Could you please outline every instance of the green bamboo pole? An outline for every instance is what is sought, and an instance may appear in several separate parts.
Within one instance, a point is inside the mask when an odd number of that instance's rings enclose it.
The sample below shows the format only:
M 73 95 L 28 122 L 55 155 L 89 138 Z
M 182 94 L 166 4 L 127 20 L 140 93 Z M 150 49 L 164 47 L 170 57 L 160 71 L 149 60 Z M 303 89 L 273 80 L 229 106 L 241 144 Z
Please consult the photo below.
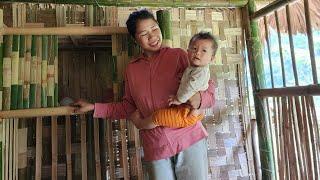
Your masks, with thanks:
M 54 107 L 54 72 L 54 41 L 53 36 L 50 35 L 48 41 L 48 46 L 49 50 L 48 55 L 48 71 L 47 69 L 48 84 L 47 99 L 48 107 Z
M 11 58 L 11 68 L 12 72 L 11 81 L 11 104 L 10 109 L 17 109 L 18 105 L 18 85 L 19 67 L 19 48 L 20 36 L 18 35 L 13 35 L 12 51 Z
M 172 47 L 172 25 L 171 14 L 169 10 L 160 10 L 156 12 L 157 16 L 157 20 L 159 23 L 160 28 L 162 33 L 163 39 L 163 40 L 162 44 L 167 46 Z
M 265 84 L 263 64 L 262 47 L 261 41 L 259 35 L 259 26 L 257 21 L 250 21 L 248 25 L 247 39 L 249 38 L 248 42 L 249 48 L 248 46 L 250 56 L 249 63 L 251 75 L 251 79 L 254 93 L 253 92 L 255 106 L 257 126 L 258 126 L 258 130 L 260 154 L 262 177 L 264 179 L 275 179 L 274 163 L 273 156 L 272 144 L 270 134 L 270 129 L 268 119 L 266 116 L 265 111 L 266 107 L 265 107 L 263 102 L 263 98 L 257 96 L 255 92 L 258 92 L 260 88 L 265 88 Z M 255 12 L 255 5 L 254 0 L 249 0 L 248 7 L 247 11 L 249 16 Z
M 69 1 L 63 0 L 41 0 L 41 3 L 46 3 L 67 4 L 92 4 L 96 6 L 97 2 L 102 6 L 114 6 L 135 7 L 189 7 L 211 7 L 209 8 L 216 7 L 242 7 L 247 4 L 248 0 L 222 0 L 218 1 L 216 0 L 212 0 L 197 2 L 199 1 L 181 0 L 175 0 L 159 1 L 141 0 L 137 1 L 119 0 L 101 0 L 97 1 L 87 0 L 67 0 Z M 39 0 L 6 0 L 4 1 L 11 2 L 22 2 L 39 3 Z
M 32 108 L 35 108 L 36 106 L 36 79 L 37 61 L 37 46 L 36 48 L 37 42 L 36 44 L 37 36 L 32 36 L 31 54 L 31 58 L 30 75 L 30 93 L 29 98 L 30 106 L 28 107 Z
M 29 35 L 27 36 L 26 37 L 26 47 L 24 63 L 24 77 L 23 94 L 23 108 L 26 109 L 30 107 L 30 97 L 29 99 L 30 91 L 30 73 L 31 57 L 31 53 L 32 37 L 33 36 Z
M 25 36 L 21 35 L 20 37 L 19 54 L 19 69 L 18 86 L 18 93 L 17 108 L 19 109 L 23 109 L 23 88 L 24 78 L 24 74 L 25 50 Z
M 4 36 L 4 49 L 3 68 L 3 99 L 2 104 L 3 102 L 2 108 L 4 110 L 10 110 L 11 89 L 11 62 L 12 44 L 12 35 L 8 35 Z
M 57 99 L 59 99 L 58 92 L 58 36 L 54 36 L 54 105 L 56 108 L 59 104 L 58 105 L 59 100 Z
M 43 107 L 47 107 L 47 76 L 48 58 L 48 36 L 44 35 L 43 37 L 42 35 L 42 57 L 41 74 L 42 78 L 41 85 L 41 106 Z

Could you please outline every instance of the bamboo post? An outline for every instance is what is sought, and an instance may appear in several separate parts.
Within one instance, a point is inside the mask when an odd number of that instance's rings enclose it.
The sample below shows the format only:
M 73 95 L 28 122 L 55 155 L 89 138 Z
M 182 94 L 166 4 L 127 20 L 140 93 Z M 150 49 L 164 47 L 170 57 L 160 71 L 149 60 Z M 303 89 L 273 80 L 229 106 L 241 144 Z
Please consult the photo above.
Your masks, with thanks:
M 57 131 L 58 127 L 57 122 L 57 116 L 52 116 L 51 119 L 51 128 L 52 152 L 52 160 L 51 175 L 52 180 L 57 180 L 58 178 L 58 173 L 57 175 L 58 169 L 58 136 Z
M 30 107 L 30 97 L 29 99 L 30 93 L 30 74 L 31 56 L 31 51 L 32 37 L 33 36 L 29 35 L 27 36 L 26 37 L 26 47 L 24 63 L 24 76 L 23 93 L 23 108 L 26 109 Z
M 250 14 L 244 14 L 245 20 L 245 24 L 248 49 L 249 59 L 249 64 L 251 75 L 251 79 L 253 87 L 253 91 L 255 92 L 261 88 L 265 86 L 263 67 L 263 62 L 261 44 L 259 37 L 259 28 L 257 22 L 253 21 L 249 21 L 249 15 L 253 14 L 255 10 L 254 0 L 249 0 L 247 8 L 249 9 L 243 9 Z M 263 99 L 259 98 L 258 96 L 254 94 L 254 99 L 256 114 L 257 124 L 259 131 L 258 130 L 259 139 L 260 153 L 262 172 L 262 177 L 269 179 L 275 178 L 274 168 L 272 147 L 271 145 L 272 143 L 268 132 L 269 124 L 265 114 L 263 103 Z
M 47 76 L 48 58 L 48 36 L 44 36 L 46 35 L 42 36 L 42 53 L 41 76 L 41 107 L 47 107 Z
M 71 151 L 72 153 L 71 146 L 71 125 L 70 116 L 66 116 L 66 126 L 65 124 L 66 130 L 66 156 L 67 172 L 67 180 L 72 180 L 72 164 Z
M 10 109 L 11 89 L 11 64 L 12 40 L 12 36 L 10 35 L 6 36 L 4 36 L 4 49 L 3 68 L 3 97 L 2 106 L 3 110 L 8 110 Z
M 172 47 L 172 26 L 171 21 L 172 23 L 171 14 L 169 10 L 160 10 L 156 12 L 157 16 L 157 20 L 159 23 L 160 28 L 162 33 L 163 39 L 163 40 L 162 44 L 166 46 Z
M 2 110 L 2 104 L 3 96 L 2 98 L 3 92 L 3 60 L 4 56 L 3 52 L 4 48 L 3 40 L 3 36 L 1 34 L 0 39 L 0 110 Z M 3 28 L 3 11 L 4 10 L 0 9 L 0 28 Z M 0 143 L 2 143 L 2 139 L 0 137 Z M 0 123 L 0 129 L 2 128 Z M 0 172 L 0 178 L 1 176 L 2 172 L 1 174 Z M 1 151 L 0 153 L 1 155 Z M 1 166 L 0 168 L 1 169 Z M 1 170 L 0 171 L 1 173 Z
M 99 119 L 93 119 L 93 126 L 94 132 L 93 130 L 94 140 L 95 162 L 96 176 L 96 180 L 101 180 L 101 168 L 100 155 L 99 138 Z
M 18 99 L 18 85 L 19 67 L 19 46 L 20 36 L 18 35 L 14 35 L 13 38 L 12 48 L 11 61 L 11 69 L 12 73 L 11 80 L 11 100 L 10 109 L 17 109 Z
M 24 78 L 24 74 L 25 50 L 25 36 L 22 35 L 23 36 L 20 36 L 19 54 L 19 70 L 18 83 L 18 87 L 17 104 L 17 108 L 19 109 L 23 109 L 23 88 Z
M 48 39 L 49 44 L 48 46 L 49 50 L 48 57 L 48 70 L 47 74 L 48 80 L 48 84 L 47 99 L 48 107 L 54 107 L 54 98 L 55 80 L 55 74 L 54 76 L 55 68 L 54 62 L 55 58 L 54 56 L 55 49 L 54 44 L 55 44 L 53 36 L 49 36 L 49 41 Z
M 35 171 L 35 180 L 41 180 L 41 176 L 42 160 L 42 117 L 37 117 L 36 120 L 36 154 Z
M 81 164 L 82 176 L 82 180 L 87 180 L 87 162 L 87 140 L 86 135 L 87 137 L 86 130 L 86 120 L 85 115 L 80 115 L 81 129 Z
M 31 58 L 30 75 L 30 93 L 29 98 L 30 106 L 28 107 L 32 108 L 35 108 L 36 106 L 36 79 L 37 61 L 37 44 L 36 42 L 37 36 L 32 35 L 31 53 Z

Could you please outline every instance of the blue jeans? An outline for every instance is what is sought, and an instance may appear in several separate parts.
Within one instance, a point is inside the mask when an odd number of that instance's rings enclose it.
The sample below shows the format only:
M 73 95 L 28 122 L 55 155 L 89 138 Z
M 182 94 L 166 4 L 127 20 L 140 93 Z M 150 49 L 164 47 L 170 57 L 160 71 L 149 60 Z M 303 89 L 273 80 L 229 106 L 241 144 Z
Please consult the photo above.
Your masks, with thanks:
M 169 158 L 154 161 L 146 162 L 145 163 L 148 174 L 150 180 L 208 180 L 208 166 L 207 147 L 207 143 L 205 138 L 204 138 L 183 151 Z

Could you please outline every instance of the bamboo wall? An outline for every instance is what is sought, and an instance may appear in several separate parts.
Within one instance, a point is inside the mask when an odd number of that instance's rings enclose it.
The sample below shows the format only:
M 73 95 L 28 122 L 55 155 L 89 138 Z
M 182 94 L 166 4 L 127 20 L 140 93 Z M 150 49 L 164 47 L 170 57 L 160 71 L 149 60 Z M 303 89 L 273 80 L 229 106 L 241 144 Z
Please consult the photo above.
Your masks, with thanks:
M 191 36 L 200 30 L 211 31 L 219 40 L 219 49 L 215 62 L 211 66 L 211 76 L 216 85 L 216 104 L 213 110 L 207 110 L 207 116 L 204 123 L 209 133 L 208 144 L 209 165 L 210 169 L 208 175 L 210 179 L 222 179 L 249 178 L 254 176 L 250 138 L 250 129 L 248 129 L 248 116 L 242 112 L 246 112 L 245 100 L 239 95 L 244 95 L 243 58 L 242 51 L 243 47 L 240 12 L 236 9 L 195 9 L 171 8 L 173 37 L 168 43 L 175 47 L 186 48 Z M 42 178 L 49 178 L 54 175 L 50 170 L 53 164 L 52 153 L 56 153 L 56 174 L 60 178 L 70 177 L 77 179 L 86 177 L 90 179 L 121 178 L 142 179 L 140 156 L 140 147 L 136 129 L 129 123 L 124 120 L 103 121 L 93 120 L 83 120 L 76 117 L 70 122 L 62 119 L 51 125 L 50 120 L 37 120 L 37 124 L 31 123 L 27 131 L 28 143 L 28 160 L 24 168 L 32 175 L 27 178 L 37 177 L 38 172 Z M 58 71 L 59 77 L 59 97 L 85 98 L 94 101 L 105 101 L 118 100 L 121 95 L 122 72 L 130 58 L 139 52 L 138 48 L 132 44 L 126 35 L 111 35 L 110 47 L 103 51 L 94 49 L 85 51 L 59 49 L 59 56 Z M 42 23 L 44 27 L 59 26 L 97 26 L 101 25 L 114 26 L 125 26 L 125 22 L 129 14 L 135 8 L 95 7 L 91 6 L 33 5 L 28 5 L 26 9 L 27 23 Z M 41 159 L 35 155 L 35 151 L 43 154 Z M 54 142 L 58 142 L 56 149 L 52 149 Z M 40 172 L 35 170 L 39 164 L 41 168 Z M 57 139 L 51 139 L 50 135 L 56 135 Z M 5 16 L 11 17 L 10 10 Z M 39 142 L 43 148 L 37 149 Z M 63 140 L 71 134 L 72 138 Z M 157 9 L 151 9 L 155 13 Z M 71 175 L 68 173 L 72 168 Z

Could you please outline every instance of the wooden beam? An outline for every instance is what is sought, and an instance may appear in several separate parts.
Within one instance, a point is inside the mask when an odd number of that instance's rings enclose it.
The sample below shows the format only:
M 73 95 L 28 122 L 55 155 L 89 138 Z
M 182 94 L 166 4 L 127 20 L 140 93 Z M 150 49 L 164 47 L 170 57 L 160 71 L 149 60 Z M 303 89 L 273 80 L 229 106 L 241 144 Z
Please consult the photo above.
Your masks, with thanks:
M 256 20 L 273 12 L 285 6 L 286 5 L 290 4 L 288 3 L 292 3 L 298 0 L 277 0 L 275 1 L 255 12 L 250 16 L 251 20 Z
M 0 117 L 1 119 L 6 118 L 28 118 L 32 117 L 49 116 L 54 116 L 69 115 L 73 115 L 77 113 L 74 113 L 74 107 L 66 106 L 62 106 L 64 107 L 46 108 L 40 108 L 28 109 L 14 110 L 4 111 L 0 111 Z
M 257 92 L 255 94 L 261 97 L 268 97 L 293 96 L 302 96 L 306 95 L 307 96 L 320 95 L 320 86 L 318 85 L 311 85 L 307 86 L 291 87 L 282 88 L 266 89 L 261 89 Z
M 90 0 L 39 0 L 4 0 L 4 2 L 21 2 L 40 3 L 38 2 L 45 3 L 66 4 L 87 4 L 87 5 L 91 4 L 95 5 L 97 4 L 101 6 L 109 6 L 138 7 L 136 6 L 143 7 L 147 7 L 145 6 L 154 7 L 242 7 L 247 4 L 248 0 L 222 0 L 216 1 L 218 0 L 196 1 L 183 0 L 175 1 L 177 0 L 157 1 L 142 1 L 136 2 L 138 1 L 118 0 L 96 0 L 98 1 Z
M 101 26 L 96 26 L 92 27 L 54 27 L 34 28 L 15 28 L 5 27 L 1 29 L 0 30 L 0 35 L 52 35 L 101 35 L 122 34 L 127 34 L 127 28 L 123 27 L 119 27 Z

